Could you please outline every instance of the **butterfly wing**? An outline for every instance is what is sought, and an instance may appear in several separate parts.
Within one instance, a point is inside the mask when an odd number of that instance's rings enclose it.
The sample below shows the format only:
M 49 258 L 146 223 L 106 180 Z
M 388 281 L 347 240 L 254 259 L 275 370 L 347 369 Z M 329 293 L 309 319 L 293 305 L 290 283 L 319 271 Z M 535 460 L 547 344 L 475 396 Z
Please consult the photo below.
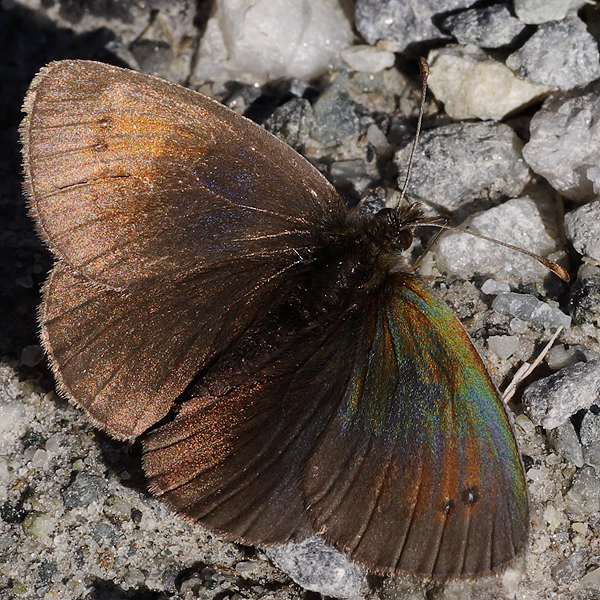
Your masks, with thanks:
M 237 348 L 212 367 L 198 383 L 174 420 L 149 433 L 144 440 L 144 467 L 151 491 L 167 500 L 172 507 L 216 530 L 250 544 L 268 544 L 279 543 L 310 533 L 299 484 L 302 468 L 332 412 L 337 399 L 342 397 L 350 371 L 349 366 L 355 360 L 352 339 L 360 324 L 339 314 L 328 323 L 317 326 L 295 326 L 282 316 L 288 311 L 279 309 L 276 315 L 271 314 L 244 336 Z
M 498 394 L 474 346 L 450 309 L 411 275 L 397 275 L 390 278 L 385 293 L 375 301 L 369 315 L 370 325 L 343 399 L 311 453 L 303 471 L 302 486 L 313 527 L 328 540 L 371 569 L 383 573 L 405 571 L 436 579 L 483 574 L 504 565 L 525 549 L 528 533 L 528 506 L 524 473 L 511 427 Z
M 528 507 L 523 473 L 512 431 L 496 391 L 472 343 L 452 312 L 411 275 L 392 275 L 381 295 L 374 296 L 324 327 L 321 335 L 299 330 L 284 343 L 269 343 L 268 334 L 260 335 L 258 347 L 279 348 L 269 360 L 260 359 L 246 374 L 231 366 L 216 369 L 215 381 L 230 381 L 223 390 L 212 391 L 209 375 L 203 393 L 184 405 L 181 413 L 173 422 L 151 433 L 145 442 L 144 461 L 152 492 L 163 495 L 177 510 L 248 543 L 265 544 L 285 541 L 296 535 L 317 532 L 371 570 L 388 573 L 406 571 L 436 578 L 484 573 L 504 564 L 525 548 L 528 525 Z
M 62 61 L 45 66 L 33 82 L 24 104 L 27 115 L 21 128 L 28 196 L 37 227 L 59 261 L 45 288 L 41 314 L 42 339 L 63 392 L 76 404 L 86 409 L 95 423 L 120 439 L 132 439 L 166 414 L 173 401 L 213 356 L 232 343 L 285 290 L 288 274 L 322 244 L 321 235 L 346 215 L 342 200 L 319 172 L 293 150 L 255 124 L 195 92 L 143 74 L 88 61 Z
M 315 225 L 337 219 L 346 211 L 337 193 L 321 174 L 296 152 L 256 124 L 196 92 L 144 74 L 88 61 L 59 61 L 44 67 L 33 81 L 23 106 L 27 115 L 21 128 L 27 191 L 39 231 L 55 255 L 92 280 L 117 289 L 159 276 L 174 279 L 233 258 L 292 256 L 297 248 L 312 247 Z

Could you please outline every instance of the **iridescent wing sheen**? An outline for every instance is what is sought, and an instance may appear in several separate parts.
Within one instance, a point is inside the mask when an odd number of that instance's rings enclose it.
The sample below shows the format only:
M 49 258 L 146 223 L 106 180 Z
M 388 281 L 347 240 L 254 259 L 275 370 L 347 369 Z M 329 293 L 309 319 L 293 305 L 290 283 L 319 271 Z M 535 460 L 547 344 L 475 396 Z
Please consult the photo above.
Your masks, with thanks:
M 511 427 L 492 381 L 465 331 L 451 311 L 412 275 L 392 274 L 379 294 L 367 297 L 350 312 L 329 321 L 318 330 L 290 331 L 276 342 L 270 337 L 274 322 L 265 324 L 241 344 L 240 355 L 247 358 L 246 370 L 237 368 L 234 355 L 214 369 L 172 422 L 151 433 L 145 442 L 145 467 L 153 492 L 164 496 L 174 508 L 246 543 L 270 544 L 317 532 L 370 570 L 383 573 L 410 572 L 437 579 L 481 574 L 501 567 L 525 549 L 528 529 L 528 506 L 523 472 Z M 248 348 L 276 348 L 271 354 L 251 353 Z
M 364 337 L 344 397 L 316 444 L 303 470 L 302 488 L 313 528 L 357 561 L 381 573 L 405 571 L 437 579 L 482 574 L 497 569 L 525 550 L 528 534 L 528 503 L 523 469 L 511 427 L 497 391 L 479 355 L 453 312 L 410 274 L 391 277 L 385 293 L 373 301 L 368 334 Z
M 172 403 L 210 359 L 227 347 L 280 296 L 285 295 L 291 271 L 323 244 L 323 236 L 345 219 L 345 207 L 334 189 L 312 165 L 259 126 L 202 95 L 148 75 L 88 61 L 63 61 L 49 64 L 34 78 L 24 104 L 27 115 L 21 127 L 26 183 L 31 212 L 41 235 L 59 260 L 45 288 L 41 314 L 42 339 L 62 391 L 76 404 L 87 410 L 95 424 L 121 439 L 133 439 L 167 413 Z

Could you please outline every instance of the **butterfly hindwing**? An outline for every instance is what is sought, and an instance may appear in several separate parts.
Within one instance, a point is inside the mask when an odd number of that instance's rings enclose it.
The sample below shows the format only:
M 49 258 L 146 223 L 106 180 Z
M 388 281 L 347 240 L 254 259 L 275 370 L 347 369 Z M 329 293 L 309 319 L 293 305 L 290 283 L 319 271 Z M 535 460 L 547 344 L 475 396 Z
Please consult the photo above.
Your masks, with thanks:
M 193 389 L 174 420 L 149 433 L 144 440 L 144 466 L 151 490 L 166 499 L 172 507 L 216 530 L 249 544 L 274 544 L 301 537 L 310 532 L 299 482 L 303 466 L 318 437 L 343 393 L 354 357 L 355 346 L 351 342 L 356 332 L 357 322 L 337 317 L 325 325 L 292 327 L 279 313 L 276 318 L 271 314 L 242 338 L 237 348 L 211 368 Z
M 313 527 L 354 559 L 381 573 L 405 571 L 439 579 L 483 573 L 494 570 L 525 550 L 528 531 L 528 504 L 522 466 L 510 424 L 498 394 L 474 346 L 452 311 L 412 275 L 398 274 L 390 277 L 385 292 L 374 298 L 369 313 L 370 327 L 343 399 L 311 453 L 303 472 L 302 487 Z

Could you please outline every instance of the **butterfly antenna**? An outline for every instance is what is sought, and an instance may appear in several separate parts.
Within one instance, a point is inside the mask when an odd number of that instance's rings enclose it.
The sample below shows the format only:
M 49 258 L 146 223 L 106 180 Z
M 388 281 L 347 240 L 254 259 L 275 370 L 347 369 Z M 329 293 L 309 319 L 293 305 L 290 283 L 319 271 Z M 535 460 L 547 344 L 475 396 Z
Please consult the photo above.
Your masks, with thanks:
M 426 59 L 422 57 L 419 60 L 420 71 L 421 75 L 421 96 L 416 132 L 407 168 L 407 172 L 405 180 L 398 203 L 400 206 L 404 198 L 407 190 L 411 175 L 413 162 L 421 129 L 427 92 L 427 82 L 430 70 Z

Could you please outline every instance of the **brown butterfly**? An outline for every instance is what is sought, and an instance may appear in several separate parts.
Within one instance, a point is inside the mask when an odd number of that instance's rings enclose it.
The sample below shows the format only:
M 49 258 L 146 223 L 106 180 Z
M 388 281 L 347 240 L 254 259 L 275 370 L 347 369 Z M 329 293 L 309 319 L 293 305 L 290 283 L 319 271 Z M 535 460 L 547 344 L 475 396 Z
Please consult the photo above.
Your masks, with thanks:
M 339 195 L 320 173 L 296 152 L 255 124 L 202 95 L 147 75 L 87 61 L 59 61 L 46 66 L 35 78 L 26 98 L 22 136 L 27 192 L 38 231 L 57 259 L 44 289 L 40 313 L 41 335 L 61 393 L 86 411 L 93 423 L 120 440 L 144 439 L 144 465 L 151 489 L 177 510 L 234 539 L 257 545 L 276 544 L 318 533 L 374 573 L 408 572 L 435 579 L 483 574 L 500 568 L 525 551 L 528 533 L 528 505 L 523 471 L 510 423 L 484 364 L 456 317 L 417 277 L 398 268 L 398 255 L 411 245 L 413 229 L 425 221 L 418 209 L 385 209 L 371 217 L 347 211 Z

